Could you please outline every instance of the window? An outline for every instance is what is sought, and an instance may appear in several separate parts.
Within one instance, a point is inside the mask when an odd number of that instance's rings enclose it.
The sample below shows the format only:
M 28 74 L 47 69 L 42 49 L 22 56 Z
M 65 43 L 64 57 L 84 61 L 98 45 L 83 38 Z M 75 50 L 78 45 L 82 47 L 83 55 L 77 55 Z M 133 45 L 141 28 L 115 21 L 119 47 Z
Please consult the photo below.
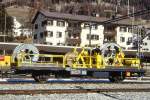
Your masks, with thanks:
M 150 40 L 150 36 L 148 36 L 147 40 Z
M 91 35 L 91 41 L 92 40 L 99 40 L 99 35 Z M 89 40 L 90 39 L 90 35 L 88 33 L 87 35 L 87 40 Z
M 76 28 L 80 27 L 80 23 L 73 23 L 73 27 L 78 27 Z
M 88 33 L 87 35 L 87 40 L 91 39 L 90 38 L 90 35 Z
M 68 33 L 68 37 L 71 38 L 72 34 L 71 36 L 71 33 Z
M 47 23 L 47 25 L 52 26 L 53 24 L 53 20 L 49 20 Z
M 85 23 L 84 26 L 85 29 L 89 28 L 89 24 Z
M 63 21 L 57 21 L 57 26 L 64 27 L 65 26 L 65 22 Z
M 62 36 L 62 32 L 57 32 L 56 36 L 57 38 L 61 38 Z
M 63 45 L 63 43 L 57 43 L 57 45 Z
M 128 40 L 128 42 L 132 42 L 132 37 L 129 37 Z
M 147 42 L 145 42 L 142 44 L 146 46 L 147 44 Z
M 94 3 L 96 3 L 98 1 L 94 0 L 90 0 Z
M 91 35 L 91 40 L 94 40 L 94 35 Z M 89 35 L 89 37 L 90 37 L 90 36 Z
M 53 37 L 53 31 L 48 31 L 48 37 Z
M 132 37 L 129 37 L 127 43 L 126 42 L 127 45 L 131 45 L 132 41 Z
M 132 33 L 132 28 L 128 28 L 128 32 Z
M 120 32 L 127 32 L 127 28 L 125 27 L 120 27 Z
M 96 40 L 99 40 L 99 35 L 97 35 L 96 38 Z
M 125 42 L 125 37 L 120 37 L 120 42 Z
M 127 40 L 126 44 L 129 45 L 132 43 L 128 41 Z
M 98 29 L 98 26 L 96 25 L 92 25 L 92 29 L 94 30 Z
M 49 45 L 53 45 L 53 43 L 49 42 L 46 43 Z
M 68 23 L 68 27 L 72 27 L 72 24 L 70 23 Z
M 43 32 L 42 33 L 41 31 L 40 36 L 42 39 L 44 35 L 43 36 Z
M 44 21 L 42 21 L 41 25 L 42 27 L 46 25 L 46 20 Z
M 35 34 L 34 37 L 34 39 L 37 39 L 37 34 Z
M 74 27 L 78 27 L 78 24 L 76 23 L 73 24 Z
M 70 37 L 75 38 L 78 36 L 76 34 L 71 34 L 73 35 Z
M 38 24 L 35 24 L 35 29 L 38 29 Z

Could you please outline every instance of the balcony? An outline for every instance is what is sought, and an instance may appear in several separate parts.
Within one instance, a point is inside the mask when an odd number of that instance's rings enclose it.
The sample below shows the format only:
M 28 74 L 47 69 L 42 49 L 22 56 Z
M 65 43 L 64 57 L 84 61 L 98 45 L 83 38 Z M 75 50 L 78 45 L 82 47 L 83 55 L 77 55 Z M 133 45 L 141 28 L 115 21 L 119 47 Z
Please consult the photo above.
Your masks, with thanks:
M 112 37 L 116 36 L 117 32 L 115 31 L 104 31 L 104 35 L 107 37 L 108 35 L 108 37 Z
M 68 27 L 67 30 L 72 33 L 81 33 L 81 27 Z
M 78 45 L 76 44 L 80 45 L 81 43 L 81 38 L 73 38 L 67 37 L 66 39 L 66 43 L 72 45 Z

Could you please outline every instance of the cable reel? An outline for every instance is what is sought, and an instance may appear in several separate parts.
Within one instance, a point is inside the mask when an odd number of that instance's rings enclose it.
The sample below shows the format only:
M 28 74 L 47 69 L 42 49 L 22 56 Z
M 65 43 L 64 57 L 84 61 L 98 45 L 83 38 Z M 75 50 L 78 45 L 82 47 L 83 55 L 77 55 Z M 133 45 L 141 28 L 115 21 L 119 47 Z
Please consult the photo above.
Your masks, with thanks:
M 118 52 L 123 52 L 120 50 L 122 50 L 120 46 L 118 44 L 114 43 L 105 43 L 101 48 L 100 46 L 101 53 L 104 58 L 105 58 L 105 62 L 108 64 L 112 64 L 116 55 Z
M 26 56 L 27 59 L 31 59 L 30 60 L 35 62 L 38 61 L 39 57 L 38 54 L 39 56 L 39 52 L 37 48 L 38 47 L 36 47 L 32 44 L 22 44 L 18 46 L 14 49 L 12 57 L 12 59 L 14 62 L 17 58 L 17 60 L 21 58 L 19 58 L 20 56 L 19 55 L 23 52 Z

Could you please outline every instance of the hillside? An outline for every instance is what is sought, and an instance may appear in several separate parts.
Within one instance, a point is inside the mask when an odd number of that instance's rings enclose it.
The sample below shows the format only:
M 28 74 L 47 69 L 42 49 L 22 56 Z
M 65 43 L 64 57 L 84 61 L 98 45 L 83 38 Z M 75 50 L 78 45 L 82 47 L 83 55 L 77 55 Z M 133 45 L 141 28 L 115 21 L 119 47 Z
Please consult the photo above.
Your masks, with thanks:
M 28 21 L 29 7 L 19 7 L 11 6 L 13 7 L 9 7 L 6 9 L 8 14 L 11 16 L 16 17 L 20 22 L 24 22 L 23 23 Z
M 16 1 L 16 5 L 7 8 L 8 13 L 12 16 L 16 16 L 18 20 L 20 20 L 23 24 L 27 22 L 32 18 L 34 14 L 37 9 L 45 9 L 51 11 L 67 13 L 74 14 L 84 15 L 93 16 L 97 16 L 97 14 L 101 17 L 113 18 L 111 17 L 115 15 L 116 15 L 116 5 L 118 5 L 118 7 L 117 14 L 120 15 L 126 15 L 128 11 L 128 0 L 120 0 L 120 4 L 119 5 L 117 4 L 116 0 L 78 0 L 25 0 L 27 1 L 21 0 L 14 0 Z M 135 12 L 144 9 L 149 9 L 150 4 L 150 0 L 129 0 L 130 2 L 130 13 L 133 12 L 132 8 L 135 7 Z M 146 15 L 140 16 L 141 18 L 148 19 L 150 14 L 148 14 Z M 7 0 L 8 1 L 10 0 Z

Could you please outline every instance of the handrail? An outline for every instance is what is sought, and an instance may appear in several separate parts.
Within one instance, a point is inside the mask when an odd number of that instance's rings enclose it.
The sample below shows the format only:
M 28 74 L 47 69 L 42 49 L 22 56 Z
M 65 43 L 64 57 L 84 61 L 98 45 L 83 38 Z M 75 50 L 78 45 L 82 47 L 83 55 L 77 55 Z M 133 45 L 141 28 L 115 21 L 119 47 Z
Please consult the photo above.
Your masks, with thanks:
M 72 62 L 72 66 L 68 66 L 72 68 L 92 68 L 103 69 L 111 66 L 114 67 L 131 67 L 136 68 L 134 67 L 141 68 L 140 63 L 140 59 L 136 58 L 118 58 L 122 60 L 122 65 L 118 65 L 113 62 L 113 64 L 107 64 L 106 62 L 106 58 L 103 58 L 99 59 L 95 56 L 82 56 L 82 58 L 78 58 L 78 56 L 75 56 L 74 59 L 70 59 Z M 58 55 L 42 54 L 25 54 L 18 62 L 18 66 L 20 66 L 24 64 L 35 65 L 39 65 L 37 64 L 41 65 L 40 64 L 44 66 L 45 65 L 55 65 L 57 67 L 61 67 L 65 68 L 68 67 L 67 64 L 67 60 L 66 60 L 64 55 Z M 33 55 L 37 55 L 39 58 L 39 60 L 35 62 L 31 60 Z M 113 59 L 115 59 L 114 57 Z M 91 62 L 90 60 L 91 58 Z M 26 59 L 27 58 L 29 59 Z

